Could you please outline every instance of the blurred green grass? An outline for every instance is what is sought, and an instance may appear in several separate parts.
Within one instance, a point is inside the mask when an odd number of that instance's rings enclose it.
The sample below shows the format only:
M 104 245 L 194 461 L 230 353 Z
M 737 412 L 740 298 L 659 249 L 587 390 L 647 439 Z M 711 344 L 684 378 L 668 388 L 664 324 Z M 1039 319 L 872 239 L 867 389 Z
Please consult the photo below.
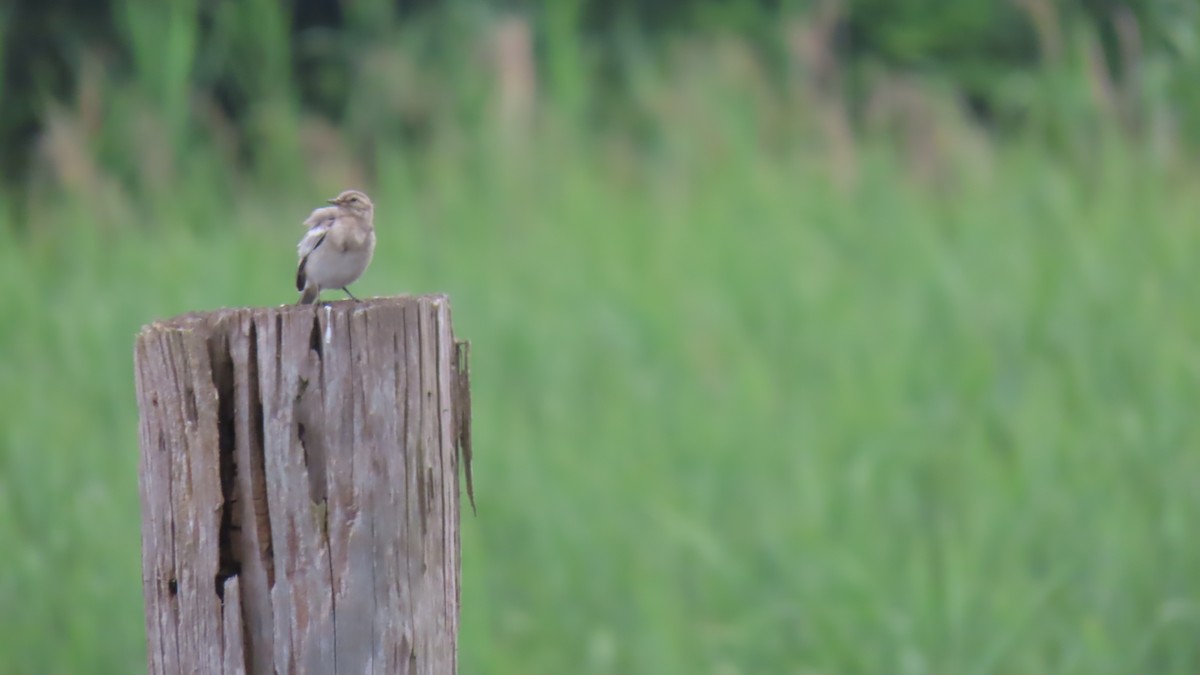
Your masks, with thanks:
M 1078 148 L 1065 157 L 1030 137 L 979 138 L 950 116 L 933 115 L 933 134 L 905 147 L 922 129 L 899 113 L 900 138 L 864 131 L 840 146 L 821 125 L 823 100 L 807 90 L 774 96 L 736 43 L 717 43 L 711 60 L 683 49 L 673 66 L 632 72 L 633 113 L 601 129 L 580 108 L 587 83 L 568 81 L 566 103 L 535 101 L 536 134 L 465 116 L 436 120 L 422 149 L 383 137 L 367 159 L 342 161 L 392 110 L 364 95 L 350 104 L 353 129 L 326 132 L 272 91 L 255 115 L 256 173 L 232 170 L 180 84 L 187 53 L 157 63 L 153 27 L 130 10 L 144 82 L 103 88 L 103 106 L 84 96 L 50 124 L 47 178 L 33 181 L 21 223 L 0 203 L 0 355 L 0 671 L 22 673 L 132 673 L 144 670 L 132 343 L 140 325 L 185 311 L 293 302 L 294 245 L 306 214 L 366 165 L 378 210 L 379 254 L 354 291 L 368 295 L 448 291 L 459 335 L 472 339 L 478 517 L 463 521 L 463 673 L 1195 673 L 1200 666 L 1200 551 L 1187 536 L 1200 514 L 1198 434 L 1192 415 L 1200 373 L 1200 321 L 1193 312 L 1200 204 L 1195 163 L 1113 139 L 1095 116 L 1071 125 Z M 383 53 L 375 76 L 410 102 L 407 78 L 403 50 Z M 260 176 L 297 178 L 288 190 Z M 185 35 L 186 10 L 170 24 Z
M 1200 553 L 1188 534 L 1200 513 L 1195 405 L 1200 364 L 1200 324 L 1194 309 L 1197 198 L 1193 178 L 1133 156 L 1113 156 L 1089 173 L 1017 144 L 995 154 L 986 177 L 965 175 L 947 192 L 918 185 L 889 152 L 865 152 L 859 185 L 836 189 L 804 153 L 732 152 L 717 165 L 685 155 L 638 163 L 611 162 L 602 148 L 545 143 L 522 161 L 469 158 L 418 180 L 399 171 L 376 187 L 381 250 L 357 290 L 365 294 L 446 291 L 452 295 L 457 332 L 473 341 L 479 517 L 464 520 L 463 673 L 809 673 L 1196 672 Z M 225 222 L 205 230 L 188 215 L 213 209 L 169 201 L 120 226 L 102 222 L 72 199 L 42 207 L 31 231 L 0 230 L 0 282 L 7 291 L 0 333 L 0 561 L 0 650 L 9 673 L 135 672 L 143 668 L 132 338 L 141 324 L 191 309 L 290 302 L 297 225 L 320 194 L 229 202 Z

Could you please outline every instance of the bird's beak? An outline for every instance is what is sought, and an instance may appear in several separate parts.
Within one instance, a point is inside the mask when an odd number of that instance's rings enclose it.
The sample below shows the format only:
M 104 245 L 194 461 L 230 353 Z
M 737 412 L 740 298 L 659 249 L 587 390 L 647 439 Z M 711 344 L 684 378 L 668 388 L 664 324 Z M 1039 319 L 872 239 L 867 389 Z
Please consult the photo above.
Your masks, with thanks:
M 339 200 L 336 198 L 331 198 L 333 199 L 328 199 L 327 202 L 331 204 L 339 204 Z

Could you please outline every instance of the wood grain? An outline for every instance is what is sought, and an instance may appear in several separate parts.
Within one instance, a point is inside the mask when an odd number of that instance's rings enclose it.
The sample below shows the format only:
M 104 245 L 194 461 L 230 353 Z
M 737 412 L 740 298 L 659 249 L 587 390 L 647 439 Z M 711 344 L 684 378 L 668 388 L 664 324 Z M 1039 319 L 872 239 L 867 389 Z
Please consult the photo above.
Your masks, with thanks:
M 462 451 L 471 501 L 467 345 L 455 341 L 446 297 L 422 296 L 304 306 L 228 310 L 183 316 L 146 326 L 136 338 L 135 369 L 140 419 L 143 573 L 150 673 L 456 673 L 460 563 L 458 463 Z

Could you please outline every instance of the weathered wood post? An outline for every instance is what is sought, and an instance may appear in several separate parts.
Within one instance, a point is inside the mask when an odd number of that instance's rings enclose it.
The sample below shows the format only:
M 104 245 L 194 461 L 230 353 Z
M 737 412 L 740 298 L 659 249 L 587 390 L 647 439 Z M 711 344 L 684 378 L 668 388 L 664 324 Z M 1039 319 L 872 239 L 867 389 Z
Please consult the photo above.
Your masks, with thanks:
M 461 447 L 469 476 L 469 391 L 465 347 L 453 338 L 449 302 L 443 295 L 190 314 L 146 326 L 136 338 L 135 365 L 140 420 L 143 575 L 150 673 L 388 673 L 455 674 L 459 612 L 459 494 L 457 450 Z

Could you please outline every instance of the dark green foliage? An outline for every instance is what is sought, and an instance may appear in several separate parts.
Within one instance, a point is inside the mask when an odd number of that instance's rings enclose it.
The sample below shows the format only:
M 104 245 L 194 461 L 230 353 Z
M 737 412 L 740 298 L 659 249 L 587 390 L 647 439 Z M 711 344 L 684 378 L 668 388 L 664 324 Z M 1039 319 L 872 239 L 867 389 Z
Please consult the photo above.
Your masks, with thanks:
M 539 68 L 560 103 L 580 110 L 608 106 L 628 93 L 613 72 L 626 66 L 631 40 L 650 44 L 644 55 L 653 58 L 668 37 L 702 31 L 745 36 L 768 62 L 780 62 L 780 22 L 811 15 L 829 3 L 811 1 L 617 0 L 532 0 L 495 3 L 413 1 L 263 0 L 162 3 L 145 0 L 15 0 L 0 10 L 0 148 L 0 183 L 23 183 L 34 141 L 45 128 L 48 104 L 73 98 L 87 62 L 100 63 L 111 81 L 135 83 L 145 95 L 165 106 L 172 142 L 187 145 L 195 97 L 214 99 L 238 135 L 241 162 L 262 161 L 264 170 L 286 172 L 291 159 L 270 152 L 272 134 L 260 117 L 263 106 L 297 106 L 340 123 L 352 115 L 349 91 L 363 52 L 401 37 L 426 41 L 434 50 L 425 54 L 441 72 L 472 68 L 472 47 L 462 26 L 507 11 L 533 18 Z M 1018 81 L 1046 65 L 1046 57 L 1068 58 L 1078 35 L 1096 35 L 1107 67 L 1117 80 L 1139 84 L 1144 76 L 1162 104 L 1177 108 L 1183 132 L 1193 138 L 1200 129 L 1193 83 L 1200 71 L 1197 43 L 1200 19 L 1194 4 L 1179 0 L 1098 0 L 999 2 L 992 0 L 852 0 L 843 4 L 835 28 L 834 50 L 854 93 L 862 88 L 857 76 L 880 68 L 909 71 L 935 78 L 960 94 L 983 121 L 1022 125 L 1037 120 L 1045 95 L 1027 96 Z M 418 115 L 402 121 L 400 132 L 412 142 L 425 142 L 426 122 Z M 1123 16 L 1135 20 L 1137 44 L 1123 43 L 1117 25 Z M 1129 71 L 1134 61 L 1155 68 L 1151 73 Z M 435 103 L 414 106 L 434 115 Z M 787 79 L 777 71 L 774 78 L 780 86 Z

